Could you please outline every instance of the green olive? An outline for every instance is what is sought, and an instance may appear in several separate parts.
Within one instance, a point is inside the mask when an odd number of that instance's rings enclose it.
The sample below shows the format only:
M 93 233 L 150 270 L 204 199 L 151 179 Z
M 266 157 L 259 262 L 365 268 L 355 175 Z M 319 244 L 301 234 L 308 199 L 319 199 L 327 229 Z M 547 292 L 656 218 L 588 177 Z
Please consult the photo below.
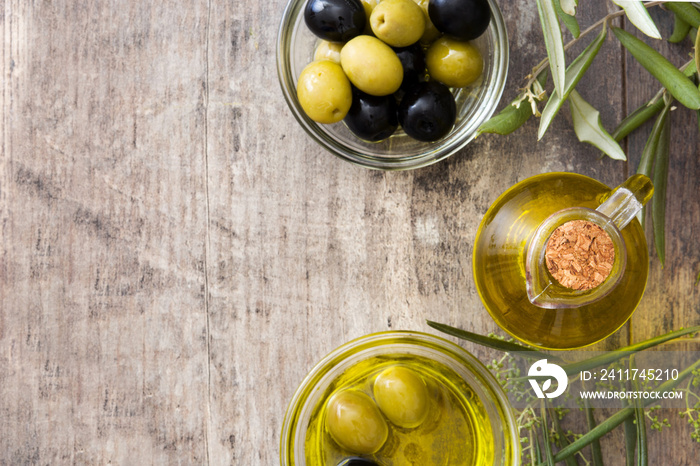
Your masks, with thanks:
M 370 25 L 376 37 L 393 47 L 405 47 L 411 45 L 419 40 L 423 35 L 425 28 L 425 15 L 419 6 L 412 0 L 383 0 L 373 9 L 370 19 Z
M 342 48 L 343 44 L 342 43 L 332 42 L 324 40 L 319 40 L 314 53 L 314 61 L 323 60 L 329 60 L 334 62 L 340 65 L 340 52 Z
M 345 117 L 349 110 L 352 102 L 352 93 L 351 86 L 340 65 L 329 60 L 319 60 L 311 63 L 303 69 L 297 84 L 297 94 L 300 104 L 307 115 L 316 122 L 328 124 L 340 121 Z
M 379 0 L 361 0 L 364 9 L 366 14 L 367 22 L 365 29 L 365 34 L 372 34 L 371 26 L 370 21 L 371 14 L 373 10 L 379 2 Z
M 425 29 L 423 34 L 420 39 L 421 44 L 425 45 L 429 45 L 436 39 L 441 36 L 441 32 L 436 28 L 430 19 L 428 10 L 429 4 L 429 0 L 412 0 L 420 6 L 424 13 L 425 23 Z
M 449 37 L 443 36 L 432 44 L 426 52 L 426 66 L 431 77 L 450 87 L 466 87 L 478 79 L 482 72 L 483 66 L 483 60 L 477 48 L 469 42 L 456 40 Z
M 427 386 L 421 377 L 414 371 L 402 366 L 391 366 L 378 375 L 374 383 L 373 394 L 378 406 L 384 415 L 395 425 L 406 428 L 414 428 L 420 425 L 428 416 L 430 401 Z
M 389 95 L 398 90 L 403 79 L 403 68 L 397 55 L 389 46 L 377 38 L 365 35 L 361 35 L 352 39 L 345 44 L 341 51 L 341 65 L 348 78 L 357 88 L 366 93 L 377 96 Z
M 327 403 L 326 420 L 326 426 L 331 436 L 339 446 L 351 452 L 361 454 L 372 454 L 378 451 L 386 441 L 388 436 L 388 427 L 378 408 L 370 397 L 364 393 L 356 390 L 345 390 L 336 393 L 330 397 Z

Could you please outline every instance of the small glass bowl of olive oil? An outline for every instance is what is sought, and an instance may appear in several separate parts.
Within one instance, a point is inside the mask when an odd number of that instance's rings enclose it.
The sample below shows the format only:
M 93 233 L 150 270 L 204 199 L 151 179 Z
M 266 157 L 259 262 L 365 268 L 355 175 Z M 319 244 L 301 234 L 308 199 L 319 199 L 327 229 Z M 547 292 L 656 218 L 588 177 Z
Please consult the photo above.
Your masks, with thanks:
M 282 466 L 338 466 L 353 457 L 353 464 L 374 464 L 382 466 L 413 465 L 487 466 L 496 465 L 518 465 L 520 456 L 518 432 L 512 410 L 504 393 L 493 376 L 476 358 L 460 347 L 446 340 L 425 333 L 400 331 L 371 334 L 340 346 L 317 364 L 303 381 L 290 402 L 283 424 L 280 456 Z M 338 424 L 338 418 L 354 406 L 360 406 L 355 418 L 344 426 Z M 408 392 L 419 393 L 418 401 L 406 394 L 405 385 L 397 382 L 408 382 Z

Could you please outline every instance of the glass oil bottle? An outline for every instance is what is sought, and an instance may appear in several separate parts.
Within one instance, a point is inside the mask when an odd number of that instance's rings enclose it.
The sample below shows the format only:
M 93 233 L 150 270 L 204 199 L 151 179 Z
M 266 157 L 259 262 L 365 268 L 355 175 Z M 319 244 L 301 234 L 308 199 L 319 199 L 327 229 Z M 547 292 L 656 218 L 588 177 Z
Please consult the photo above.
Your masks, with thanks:
M 651 197 L 654 189 L 649 178 L 643 175 L 635 175 L 613 190 L 591 178 L 571 173 L 548 173 L 529 178 L 513 186 L 498 198 L 485 214 L 476 237 L 473 256 L 473 265 L 476 287 L 485 306 L 498 325 L 514 337 L 531 345 L 546 349 L 571 349 L 590 345 L 612 334 L 629 319 L 642 297 L 648 274 L 648 252 L 644 233 L 635 215 Z M 615 249 L 615 259 L 611 273 L 600 285 L 590 290 L 571 290 L 558 283 L 544 265 L 544 249 L 549 237 L 556 228 L 574 219 L 589 221 L 601 227 L 612 239 Z

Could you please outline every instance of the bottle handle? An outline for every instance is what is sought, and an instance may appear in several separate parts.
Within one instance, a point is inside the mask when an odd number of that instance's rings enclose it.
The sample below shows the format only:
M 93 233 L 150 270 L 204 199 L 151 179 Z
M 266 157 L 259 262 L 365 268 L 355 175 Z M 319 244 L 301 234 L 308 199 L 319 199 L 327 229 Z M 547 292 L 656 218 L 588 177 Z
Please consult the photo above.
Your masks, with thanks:
M 597 211 L 611 219 L 614 225 L 620 230 L 624 229 L 651 198 L 653 194 L 654 188 L 652 182 L 646 175 L 640 174 L 636 174 L 629 178 L 622 184 L 612 191 L 605 202 L 596 209 Z

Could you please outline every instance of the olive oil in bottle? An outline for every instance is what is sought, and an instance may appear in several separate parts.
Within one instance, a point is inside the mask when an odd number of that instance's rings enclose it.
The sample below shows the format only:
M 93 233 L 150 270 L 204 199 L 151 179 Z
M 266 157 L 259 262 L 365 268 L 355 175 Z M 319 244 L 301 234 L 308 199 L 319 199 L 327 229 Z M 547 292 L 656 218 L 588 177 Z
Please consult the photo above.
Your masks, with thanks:
M 638 221 L 634 219 L 616 232 L 621 239 L 615 266 L 619 268 L 615 283 L 604 283 L 599 287 L 609 287 L 608 291 L 594 300 L 586 300 L 586 293 L 600 293 L 596 290 L 586 291 L 563 291 L 559 294 L 573 303 L 558 307 L 555 299 L 540 305 L 533 304 L 542 294 L 556 288 L 549 272 L 545 270 L 539 276 L 545 283 L 536 294 L 529 287 L 533 276 L 528 277 L 528 248 L 539 227 L 560 212 L 574 208 L 591 212 L 609 220 L 621 210 L 609 211 L 601 206 L 614 191 L 598 181 L 574 173 L 549 173 L 529 178 L 513 186 L 496 200 L 486 213 L 477 233 L 473 255 L 473 268 L 476 287 L 485 306 L 499 326 L 516 338 L 534 346 L 550 349 L 570 349 L 592 344 L 610 335 L 625 323 L 632 314 L 644 293 L 648 271 L 648 253 L 644 233 Z M 650 198 L 653 188 L 648 178 L 637 175 L 618 188 L 630 188 L 630 199 L 635 196 L 641 205 Z M 538 239 L 540 251 L 547 237 Z M 635 213 L 625 212 L 629 220 Z

